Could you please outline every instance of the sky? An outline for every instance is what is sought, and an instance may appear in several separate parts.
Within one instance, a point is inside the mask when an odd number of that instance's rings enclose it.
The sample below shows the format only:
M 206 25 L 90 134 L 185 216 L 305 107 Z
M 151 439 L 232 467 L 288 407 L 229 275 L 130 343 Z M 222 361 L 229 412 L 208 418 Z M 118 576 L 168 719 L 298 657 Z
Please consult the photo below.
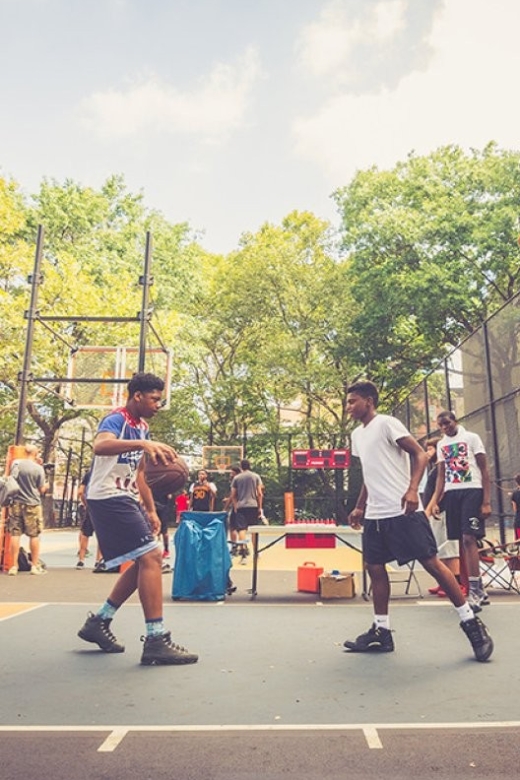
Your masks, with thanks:
M 123 174 L 130 192 L 143 192 L 145 207 L 161 211 L 170 222 L 189 222 L 202 246 L 210 252 L 225 253 L 238 249 L 242 233 L 257 231 L 266 221 L 277 225 L 293 210 L 308 210 L 339 228 L 339 217 L 331 194 L 349 183 L 357 171 L 371 167 L 390 168 L 412 152 L 426 155 L 445 143 L 480 149 L 493 139 L 501 148 L 520 149 L 520 2 L 516 0 L 0 0 L 0 175 L 14 179 L 26 194 L 36 193 L 44 177 L 99 188 L 110 175 Z

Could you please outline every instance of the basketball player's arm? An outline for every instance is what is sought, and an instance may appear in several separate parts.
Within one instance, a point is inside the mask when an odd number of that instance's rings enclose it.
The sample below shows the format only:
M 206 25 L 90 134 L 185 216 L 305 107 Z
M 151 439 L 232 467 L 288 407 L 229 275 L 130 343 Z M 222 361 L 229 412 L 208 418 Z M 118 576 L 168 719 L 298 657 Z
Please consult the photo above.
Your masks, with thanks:
M 213 512 L 214 510 L 216 498 L 217 491 L 215 486 L 211 482 L 210 487 L 210 511 Z
M 437 467 L 436 482 L 435 489 L 429 503 L 425 508 L 425 512 L 428 517 L 434 517 L 435 519 L 439 519 L 439 503 L 443 496 L 445 484 L 445 464 L 443 460 L 438 460 Z
M 348 521 L 351 527 L 357 530 L 361 529 L 361 522 L 363 518 L 368 496 L 367 490 L 365 484 L 363 483 L 357 499 L 355 508 L 351 511 L 348 517 Z
M 263 505 L 264 489 L 263 482 L 259 481 L 256 487 L 256 496 L 258 511 L 258 515 L 260 518 L 263 514 Z
M 144 459 L 141 459 L 136 476 L 136 482 L 138 489 L 141 502 L 143 505 L 150 522 L 152 533 L 157 536 L 160 532 L 161 526 L 161 522 L 157 514 L 153 497 L 151 490 L 145 478 L 144 467 Z
M 230 501 L 232 506 L 236 513 L 237 507 L 237 493 L 236 488 L 231 487 Z
M 403 496 L 401 501 L 404 514 L 410 514 L 416 511 L 419 506 L 419 493 L 418 491 L 421 478 L 427 465 L 428 459 L 426 454 L 417 442 L 412 436 L 407 436 L 397 440 L 397 445 L 410 456 L 410 481 L 408 489 Z
M 477 464 L 481 472 L 482 479 L 483 497 L 481 512 L 482 519 L 485 519 L 489 517 L 491 513 L 490 497 L 491 489 L 491 484 L 487 460 L 485 453 L 477 453 L 475 456 Z
M 41 496 L 45 495 L 48 491 L 49 490 L 49 486 L 47 482 L 46 481 L 46 476 L 44 471 L 42 467 L 42 478 L 40 483 L 37 487 L 38 490 Z
M 80 484 L 79 489 L 78 487 L 77 498 L 78 500 L 86 509 L 87 505 L 85 491 L 86 493 L 86 487 L 84 484 Z
M 114 433 L 106 431 L 101 431 L 95 437 L 93 451 L 95 455 L 104 456 L 112 456 L 140 450 L 146 453 L 155 464 L 158 460 L 164 463 L 177 459 L 177 453 L 173 448 L 166 444 L 148 439 L 144 439 L 126 440 L 117 438 Z

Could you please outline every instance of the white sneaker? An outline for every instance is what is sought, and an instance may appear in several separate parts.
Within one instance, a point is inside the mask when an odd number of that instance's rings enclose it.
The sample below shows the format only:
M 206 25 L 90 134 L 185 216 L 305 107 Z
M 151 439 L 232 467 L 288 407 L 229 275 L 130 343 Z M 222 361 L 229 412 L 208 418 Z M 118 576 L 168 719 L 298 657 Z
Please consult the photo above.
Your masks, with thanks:
M 31 566 L 30 574 L 33 575 L 42 575 L 47 574 L 47 570 L 43 568 L 40 564 L 35 565 Z
M 11 576 L 16 576 L 18 573 L 18 567 L 16 566 L 12 566 L 8 571 L 8 575 Z

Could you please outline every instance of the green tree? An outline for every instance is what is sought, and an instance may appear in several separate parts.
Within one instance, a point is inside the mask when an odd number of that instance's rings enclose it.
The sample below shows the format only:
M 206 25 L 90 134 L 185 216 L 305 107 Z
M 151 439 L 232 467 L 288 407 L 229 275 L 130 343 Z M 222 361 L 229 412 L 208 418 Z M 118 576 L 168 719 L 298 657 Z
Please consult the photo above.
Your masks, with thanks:
M 195 276 L 191 269 L 196 265 L 196 250 L 187 225 L 170 225 L 156 212 L 147 212 L 140 196 L 129 194 L 121 177 L 111 177 L 98 192 L 68 180 L 62 185 L 54 181 L 44 181 L 31 203 L 24 203 L 15 186 L 4 181 L 0 192 L 0 213 L 3 223 L 0 257 L 3 322 L 1 387 L 5 402 L 2 420 L 7 445 L 13 438 L 19 390 L 17 376 L 22 366 L 26 325 L 23 312 L 28 308 L 29 292 L 27 277 L 33 266 L 37 225 L 42 224 L 44 228 L 42 271 L 44 280 L 39 289 L 38 313 L 42 316 L 63 316 L 136 317 L 141 307 L 143 289 L 138 280 L 142 272 L 146 231 L 154 228 L 156 244 L 156 284 L 153 289 L 158 291 L 152 304 L 159 314 L 154 325 L 159 322 L 167 345 L 174 343 L 182 324 L 182 294 L 172 294 L 175 284 Z M 71 321 L 58 323 L 36 322 L 31 369 L 33 376 L 66 376 L 69 352 L 82 344 L 138 346 L 139 323 L 104 323 Z M 61 389 L 58 383 L 42 386 L 34 382 L 31 386 L 27 407 L 26 437 L 40 439 L 46 460 L 51 460 L 63 425 L 72 419 L 97 415 L 67 406 L 57 395 Z M 158 331 L 150 330 L 150 342 Z
M 337 191 L 335 197 L 342 219 L 342 246 L 347 259 L 344 270 L 351 280 L 356 309 L 353 325 L 359 341 L 353 356 L 393 399 L 408 387 L 445 354 L 447 346 L 454 346 L 518 289 L 520 267 L 517 241 L 520 194 L 520 152 L 499 150 L 494 143 L 482 150 L 467 154 L 455 146 L 444 147 L 427 156 L 413 155 L 390 171 L 369 170 L 358 173 L 348 186 Z

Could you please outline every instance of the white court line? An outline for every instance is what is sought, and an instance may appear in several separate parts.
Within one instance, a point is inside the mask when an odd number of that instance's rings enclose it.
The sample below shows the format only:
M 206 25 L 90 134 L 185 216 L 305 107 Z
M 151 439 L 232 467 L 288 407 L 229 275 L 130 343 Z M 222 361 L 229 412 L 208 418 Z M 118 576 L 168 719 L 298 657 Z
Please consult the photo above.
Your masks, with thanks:
M 363 731 L 367 744 L 370 749 L 382 749 L 383 747 L 382 743 L 379 737 L 377 729 L 372 727 L 368 727 L 363 729 Z
M 94 732 L 111 732 L 100 746 L 97 752 L 112 752 L 117 748 L 128 733 L 143 733 L 176 732 L 180 733 L 235 732 L 273 732 L 346 731 L 361 731 L 364 735 L 369 749 L 382 749 L 383 747 L 378 735 L 378 731 L 451 730 L 516 729 L 520 728 L 520 721 L 489 722 L 407 723 L 356 724 L 254 724 L 248 725 L 240 724 L 218 725 L 131 725 L 119 726 L 101 725 L 75 726 L 71 725 L 35 726 L 0 726 L 0 733 L 28 733 L 75 732 L 79 733 Z
M 0 618 L 0 622 L 25 615 L 33 611 L 49 605 L 49 603 L 41 603 L 26 608 L 24 607 L 13 613 L 9 615 Z M 11 603 L 22 604 L 22 602 L 1 602 L 5 605 Z
M 111 733 L 101 745 L 98 749 L 98 752 L 113 752 L 117 748 L 128 732 L 128 730 L 124 728 L 118 728 L 111 732 Z

